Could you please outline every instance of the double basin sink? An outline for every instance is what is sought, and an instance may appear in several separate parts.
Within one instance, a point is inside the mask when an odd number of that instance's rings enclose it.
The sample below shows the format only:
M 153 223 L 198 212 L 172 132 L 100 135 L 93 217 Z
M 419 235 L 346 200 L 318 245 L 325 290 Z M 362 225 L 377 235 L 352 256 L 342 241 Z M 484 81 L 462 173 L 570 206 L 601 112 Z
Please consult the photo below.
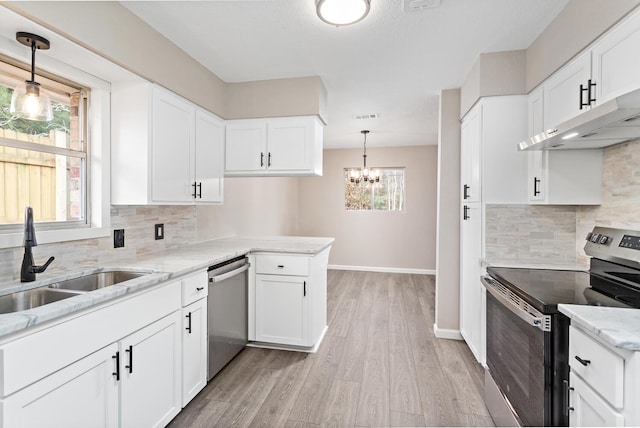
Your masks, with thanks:
M 57 282 L 50 285 L 0 296 L 0 314 L 6 314 L 30 309 L 89 292 L 137 278 L 150 273 L 146 271 L 129 271 L 111 270 L 90 274 L 76 278 Z

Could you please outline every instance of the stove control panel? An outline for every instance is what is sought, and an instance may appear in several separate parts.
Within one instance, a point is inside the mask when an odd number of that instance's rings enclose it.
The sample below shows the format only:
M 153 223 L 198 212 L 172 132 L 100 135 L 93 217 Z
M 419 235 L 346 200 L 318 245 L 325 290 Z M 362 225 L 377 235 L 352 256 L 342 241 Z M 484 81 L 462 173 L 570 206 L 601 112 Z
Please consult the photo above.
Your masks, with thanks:
M 623 235 L 623 236 L 619 245 L 619 247 L 622 247 L 636 250 L 640 250 L 640 237 L 631 235 Z

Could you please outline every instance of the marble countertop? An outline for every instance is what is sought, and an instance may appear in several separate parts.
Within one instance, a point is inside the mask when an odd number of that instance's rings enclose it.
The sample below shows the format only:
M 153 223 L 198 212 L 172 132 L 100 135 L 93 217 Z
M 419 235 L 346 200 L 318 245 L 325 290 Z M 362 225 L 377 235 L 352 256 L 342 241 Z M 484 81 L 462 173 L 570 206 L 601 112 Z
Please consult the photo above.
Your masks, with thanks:
M 133 260 L 129 259 L 116 260 L 106 265 L 79 264 L 72 273 L 61 275 L 55 272 L 38 274 L 38 280 L 30 283 L 22 283 L 16 280 L 0 284 L 0 296 L 45 286 L 61 281 L 103 271 L 117 270 L 150 272 L 149 274 L 121 283 L 27 310 L 0 315 L 0 338 L 30 327 L 94 306 L 112 299 L 144 289 L 175 278 L 205 269 L 212 265 L 252 252 L 278 252 L 314 255 L 331 246 L 335 238 L 280 236 L 273 237 L 237 237 L 223 238 L 137 257 Z
M 591 332 L 598 337 L 605 343 L 615 347 L 632 351 L 640 351 L 640 309 L 626 308 L 618 308 L 594 306 L 559 304 L 558 308 L 560 312 L 568 316 L 571 320 L 572 325 L 578 325 L 584 330 Z

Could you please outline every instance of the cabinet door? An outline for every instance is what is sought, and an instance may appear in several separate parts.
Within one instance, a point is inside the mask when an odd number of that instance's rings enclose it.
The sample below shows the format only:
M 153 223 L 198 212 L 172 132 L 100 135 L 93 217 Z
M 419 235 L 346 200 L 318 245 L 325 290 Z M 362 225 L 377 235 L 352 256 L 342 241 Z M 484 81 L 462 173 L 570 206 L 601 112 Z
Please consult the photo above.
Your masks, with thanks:
M 221 203 L 223 199 L 224 157 L 224 122 L 213 115 L 198 109 L 196 115 L 195 138 L 195 160 L 194 181 L 196 185 L 196 202 L 204 202 Z
M 593 74 L 596 84 L 596 102 L 600 104 L 620 95 L 640 88 L 640 59 L 637 54 L 640 43 L 640 12 L 634 12 L 601 39 L 592 47 L 593 65 Z
M 207 299 L 202 299 L 182 309 L 182 407 L 186 406 L 206 385 L 207 381 Z
M 114 375 L 117 361 L 113 358 L 118 350 L 117 344 L 113 344 L 94 353 L 10 396 L 2 401 L 2 426 L 27 428 L 92 427 L 118 427 L 118 384 Z
M 266 120 L 238 120 L 236 121 L 228 121 L 226 125 L 225 160 L 225 172 L 228 173 L 254 171 L 264 171 L 267 167 L 267 151 L 266 147 L 267 129 Z
M 314 118 L 285 118 L 281 119 L 270 119 L 268 125 L 268 143 L 267 168 L 272 171 L 303 171 L 311 169 L 314 133 Z
M 465 117 L 461 126 L 461 201 L 466 202 L 476 202 L 480 201 L 481 195 L 481 190 L 480 186 L 481 180 L 481 134 L 482 106 L 479 104 L 470 111 Z
M 480 278 L 481 273 L 480 262 L 482 247 L 482 216 L 480 203 L 462 203 L 461 242 L 460 279 L 461 283 L 460 292 L 460 330 L 462 335 L 475 357 L 480 362 L 483 354 L 482 349 L 482 294 Z
M 587 102 L 588 97 L 586 93 L 581 93 L 580 86 L 586 87 L 591 76 L 591 52 L 586 52 L 561 69 L 544 82 L 544 119 L 543 123 L 544 129 L 549 129 L 554 127 L 563 122 L 576 116 L 587 109 L 589 107 L 580 107 L 581 100 Z
M 624 416 L 612 408 L 585 382 L 578 376 L 570 372 L 570 382 L 571 388 L 570 393 L 569 426 L 582 427 L 624 426 Z
M 527 193 L 529 201 L 542 201 L 545 197 L 545 193 L 544 188 L 547 180 L 543 177 L 544 163 L 547 151 L 528 151 L 528 170 Z M 540 87 L 530 93 L 528 100 L 528 136 L 534 136 L 544 131 L 543 116 L 543 88 Z
M 152 200 L 156 202 L 186 202 L 193 201 L 192 183 L 191 176 L 193 155 L 194 115 L 195 110 L 192 105 L 172 94 L 154 87 L 153 96 L 153 119 L 152 174 Z M 112 172 L 117 174 L 117 170 Z
M 181 310 L 176 312 L 144 328 L 120 341 L 121 376 L 120 397 L 121 427 L 163 427 L 181 410 Z
M 309 297 L 306 292 L 307 277 L 302 277 L 270 275 L 256 275 L 255 309 L 256 313 L 256 341 L 280 344 L 302 346 L 312 346 L 309 330 Z

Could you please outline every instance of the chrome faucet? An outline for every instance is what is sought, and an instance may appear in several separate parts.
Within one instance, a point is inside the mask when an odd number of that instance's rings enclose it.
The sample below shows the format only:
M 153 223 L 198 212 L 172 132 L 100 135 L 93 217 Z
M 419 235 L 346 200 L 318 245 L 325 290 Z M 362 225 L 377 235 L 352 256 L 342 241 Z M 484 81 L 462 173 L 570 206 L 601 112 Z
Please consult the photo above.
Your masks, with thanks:
M 35 267 L 31 248 L 38 245 L 36 239 L 33 217 L 33 211 L 31 207 L 27 206 L 25 210 L 24 250 L 25 249 L 21 270 L 21 282 L 31 282 L 36 280 L 36 273 L 40 273 L 44 272 L 54 259 L 54 257 L 50 257 L 44 265 Z

